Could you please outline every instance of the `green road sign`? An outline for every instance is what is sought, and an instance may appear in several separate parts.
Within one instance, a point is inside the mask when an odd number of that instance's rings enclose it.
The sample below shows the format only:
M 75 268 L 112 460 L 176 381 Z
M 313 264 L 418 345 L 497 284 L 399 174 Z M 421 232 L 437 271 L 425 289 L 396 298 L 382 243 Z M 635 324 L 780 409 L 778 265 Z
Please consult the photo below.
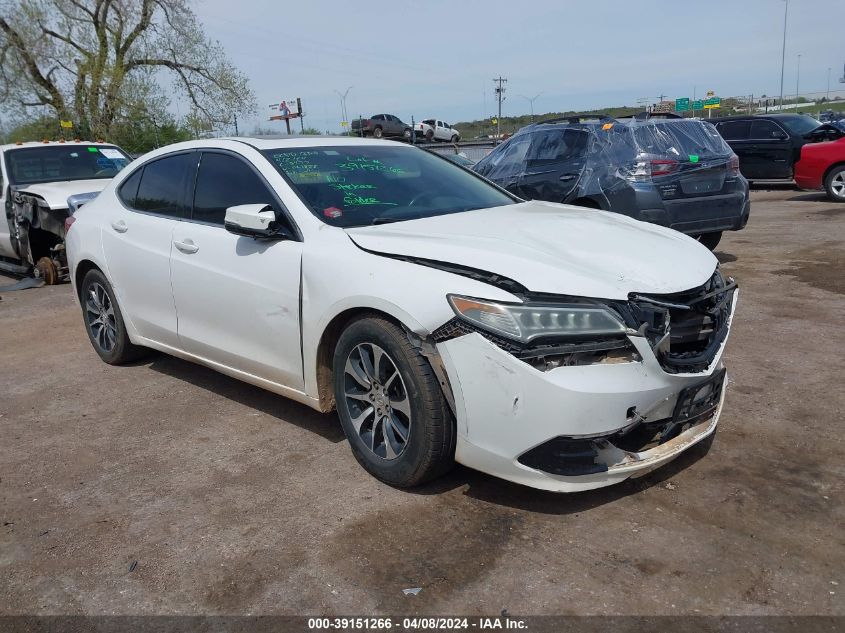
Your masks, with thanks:
M 686 111 L 690 109 L 690 98 L 679 98 L 675 100 L 675 110 L 679 112 Z
M 718 97 L 712 97 L 704 100 L 704 109 L 709 109 L 720 108 L 721 99 Z
M 704 108 L 704 104 L 703 100 L 696 100 L 692 102 L 691 106 L 693 110 L 700 110 Z

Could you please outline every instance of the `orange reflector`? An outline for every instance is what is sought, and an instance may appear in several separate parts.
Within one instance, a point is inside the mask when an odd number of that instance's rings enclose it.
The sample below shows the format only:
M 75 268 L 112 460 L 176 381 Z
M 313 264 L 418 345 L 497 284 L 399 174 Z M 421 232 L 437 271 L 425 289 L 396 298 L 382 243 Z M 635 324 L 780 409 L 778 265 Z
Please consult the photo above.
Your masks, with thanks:
M 614 125 L 613 123 L 605 123 L 602 127 L 602 129 L 606 131 L 611 129 Z

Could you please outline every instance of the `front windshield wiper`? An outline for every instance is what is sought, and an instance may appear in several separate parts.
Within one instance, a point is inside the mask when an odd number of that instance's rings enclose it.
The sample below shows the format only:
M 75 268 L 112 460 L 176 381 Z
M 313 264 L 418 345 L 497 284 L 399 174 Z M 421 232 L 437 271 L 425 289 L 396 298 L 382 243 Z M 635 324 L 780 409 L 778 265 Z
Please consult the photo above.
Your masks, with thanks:
M 389 223 L 398 222 L 406 220 L 411 218 L 403 218 L 391 217 L 377 217 L 372 220 L 370 224 L 373 225 L 387 224 Z

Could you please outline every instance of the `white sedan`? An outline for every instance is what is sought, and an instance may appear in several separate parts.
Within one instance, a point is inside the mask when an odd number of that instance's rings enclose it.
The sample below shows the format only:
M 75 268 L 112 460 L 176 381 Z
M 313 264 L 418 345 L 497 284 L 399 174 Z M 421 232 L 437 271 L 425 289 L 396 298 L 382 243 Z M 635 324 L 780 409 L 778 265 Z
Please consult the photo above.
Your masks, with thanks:
M 721 360 L 736 302 L 735 283 L 720 274 L 716 259 L 706 248 L 682 234 L 616 214 L 544 202 L 524 202 L 444 158 L 400 143 L 344 138 L 298 140 L 216 139 L 170 145 L 137 159 L 68 222 L 67 245 L 72 279 L 93 348 L 106 363 L 120 364 L 153 349 L 202 364 L 326 412 L 336 409 L 355 457 L 374 476 L 397 487 L 420 484 L 446 471 L 455 461 L 505 479 L 548 490 L 573 491 L 609 485 L 658 466 L 696 444 L 712 440 L 722 406 L 726 379 Z

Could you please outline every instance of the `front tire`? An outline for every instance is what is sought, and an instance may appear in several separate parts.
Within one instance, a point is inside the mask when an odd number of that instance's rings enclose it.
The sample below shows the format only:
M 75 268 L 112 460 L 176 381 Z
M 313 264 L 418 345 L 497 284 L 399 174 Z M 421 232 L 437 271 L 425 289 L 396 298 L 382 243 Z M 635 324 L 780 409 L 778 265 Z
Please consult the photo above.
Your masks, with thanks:
M 383 133 L 382 128 L 378 127 L 375 127 L 373 131 L 373 137 L 377 139 L 381 139 L 383 137 Z
M 339 417 L 355 458 L 369 473 L 384 482 L 397 487 L 408 487 L 418 485 L 442 475 L 453 465 L 455 445 L 455 425 L 453 417 L 429 362 L 410 342 L 402 329 L 390 321 L 375 316 L 354 321 L 341 335 L 335 350 L 333 363 L 334 389 Z
M 698 241 L 712 251 L 717 247 L 720 241 L 722 236 L 722 231 L 715 232 L 698 235 Z
M 837 202 L 845 202 L 845 164 L 835 168 L 829 173 L 825 179 L 825 189 L 830 200 Z
M 93 347 L 102 360 L 108 364 L 117 365 L 143 357 L 147 350 L 130 342 L 122 315 L 116 300 L 113 289 L 103 273 L 96 269 L 92 269 L 85 276 L 81 286 L 80 299 L 86 330 Z
M 459 138 L 457 135 L 453 135 L 451 138 L 451 143 L 453 144 L 457 144 L 459 140 Z

